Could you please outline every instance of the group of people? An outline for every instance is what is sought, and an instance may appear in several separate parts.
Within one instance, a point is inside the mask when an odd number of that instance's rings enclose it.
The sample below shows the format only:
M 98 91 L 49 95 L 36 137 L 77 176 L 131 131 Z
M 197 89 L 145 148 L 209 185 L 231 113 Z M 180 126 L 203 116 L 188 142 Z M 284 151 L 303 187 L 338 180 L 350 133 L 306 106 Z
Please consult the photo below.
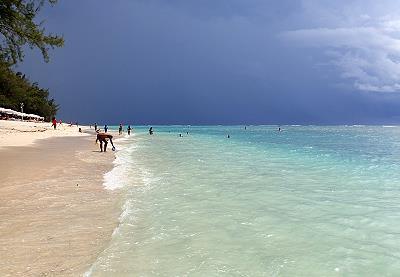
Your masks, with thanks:
M 62 121 L 61 119 L 58 120 L 54 117 L 52 117 L 52 122 L 51 120 L 52 126 L 55 130 L 57 127 L 57 123 L 60 127 L 61 126 L 63 122 Z M 78 128 L 79 126 L 78 122 L 73 123 L 72 120 L 69 124 L 70 128 L 71 127 L 74 125 L 76 125 Z M 81 128 L 78 129 L 81 130 Z
M 119 135 L 121 135 L 123 131 L 123 127 L 121 123 L 119 126 Z M 132 134 L 131 133 L 132 128 L 130 127 L 132 126 L 128 125 L 127 130 L 128 135 Z
M 107 134 L 107 132 L 108 128 L 106 124 L 104 127 L 104 133 L 100 133 L 100 129 L 97 129 L 97 124 L 96 122 L 94 126 L 97 133 L 97 137 L 96 142 L 97 144 L 97 141 L 100 141 L 100 148 L 101 152 L 106 152 L 107 145 L 109 140 L 112 145 L 113 149 L 114 152 L 115 148 L 112 141 L 113 136 L 111 134 Z M 121 135 L 123 131 L 123 127 L 121 123 L 118 130 L 120 136 Z M 153 135 L 154 131 L 152 126 L 148 129 L 149 135 Z M 127 130 L 128 135 L 130 135 L 132 129 L 130 125 L 128 125 Z M 283 131 L 281 127 L 279 125 L 278 129 L 278 133 Z M 227 134 L 227 139 L 231 138 L 230 134 Z M 183 137 L 182 133 L 179 133 L 179 137 Z M 247 130 L 247 126 L 244 126 L 244 129 Z M 186 132 L 187 135 L 189 135 L 189 132 Z M 104 144 L 104 149 L 103 146 L 103 142 Z
M 120 123 L 118 131 L 119 135 L 122 135 L 123 131 L 123 127 L 122 123 Z M 131 126 L 129 125 L 128 124 L 127 130 L 127 134 L 130 135 L 132 130 Z M 96 132 L 100 132 L 100 127 L 99 129 L 97 123 L 95 123 L 94 126 L 94 128 Z M 104 125 L 104 133 L 107 133 L 108 131 L 108 125 Z
M 100 151 L 102 152 L 106 152 L 108 143 L 108 141 L 110 142 L 112 146 L 112 150 L 115 151 L 115 147 L 112 140 L 114 136 L 106 132 L 108 132 L 108 127 L 106 124 L 104 127 L 104 132 L 101 132 L 101 129 L 99 129 L 97 123 L 95 123 L 94 126 L 94 128 L 97 134 L 96 139 L 96 143 L 99 142 L 100 142 Z M 122 135 L 123 131 L 123 126 L 121 122 L 118 129 L 119 136 L 120 135 Z M 127 134 L 130 135 L 132 130 L 131 126 L 129 125 L 128 124 L 127 130 Z M 103 146 L 104 144 L 104 148 Z

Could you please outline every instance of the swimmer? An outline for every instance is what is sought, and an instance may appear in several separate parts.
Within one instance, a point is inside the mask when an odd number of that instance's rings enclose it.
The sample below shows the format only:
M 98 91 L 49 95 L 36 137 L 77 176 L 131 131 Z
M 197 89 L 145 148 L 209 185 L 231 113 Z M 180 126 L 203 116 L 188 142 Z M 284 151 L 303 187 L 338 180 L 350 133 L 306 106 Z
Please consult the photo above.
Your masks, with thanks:
M 132 129 L 130 125 L 129 124 L 127 130 L 128 134 L 129 136 L 131 132 L 131 128 Z
M 105 152 L 106 152 L 108 142 L 107 140 L 108 138 L 112 146 L 112 150 L 115 151 L 115 146 L 113 144 L 112 140 L 113 136 L 111 134 L 101 133 L 97 133 L 96 144 L 98 140 L 99 142 L 100 140 L 100 148 L 101 152 Z M 104 144 L 104 151 L 103 150 L 103 142 Z

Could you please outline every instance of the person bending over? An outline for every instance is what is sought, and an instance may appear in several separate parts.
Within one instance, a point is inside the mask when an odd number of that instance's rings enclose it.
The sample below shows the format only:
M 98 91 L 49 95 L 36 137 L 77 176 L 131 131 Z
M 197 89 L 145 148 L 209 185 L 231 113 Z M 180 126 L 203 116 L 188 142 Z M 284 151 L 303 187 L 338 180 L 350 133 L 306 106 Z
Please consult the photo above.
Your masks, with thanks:
M 97 133 L 97 135 L 96 144 L 99 140 L 100 142 L 100 149 L 102 153 L 103 151 L 103 142 L 104 144 L 104 152 L 106 152 L 108 142 L 108 138 L 112 146 L 112 150 L 114 151 L 115 150 L 115 146 L 113 144 L 112 140 L 113 136 L 111 134 L 101 133 Z

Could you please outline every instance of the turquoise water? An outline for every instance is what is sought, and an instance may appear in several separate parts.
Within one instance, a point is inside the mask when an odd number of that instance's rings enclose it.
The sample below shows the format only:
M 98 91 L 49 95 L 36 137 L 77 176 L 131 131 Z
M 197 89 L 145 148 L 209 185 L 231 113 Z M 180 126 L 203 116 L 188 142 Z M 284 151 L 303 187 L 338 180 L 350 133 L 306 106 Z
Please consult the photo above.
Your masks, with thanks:
M 115 168 L 105 176 L 107 189 L 120 189 L 124 197 L 124 211 L 120 218 L 121 224 L 114 232 L 111 243 L 88 272 L 93 276 L 347 276 L 398 276 L 400 272 L 400 127 L 366 126 L 319 127 L 315 126 L 284 126 L 280 133 L 275 126 L 249 126 L 245 131 L 243 126 L 214 126 L 210 127 L 176 126 L 163 127 L 155 126 L 155 135 L 149 136 L 145 127 L 135 129 L 135 135 L 117 142 L 118 153 Z

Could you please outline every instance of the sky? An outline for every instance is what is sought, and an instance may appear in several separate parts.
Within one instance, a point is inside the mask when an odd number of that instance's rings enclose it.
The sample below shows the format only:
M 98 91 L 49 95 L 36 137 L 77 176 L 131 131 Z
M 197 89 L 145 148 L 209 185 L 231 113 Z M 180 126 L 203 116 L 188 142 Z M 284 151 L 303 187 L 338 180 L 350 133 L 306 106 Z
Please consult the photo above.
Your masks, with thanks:
M 212 0 L 112 0 L 60 0 L 56 6 L 43 8 L 40 16 L 49 32 L 64 35 L 65 46 L 50 51 L 51 63 L 45 63 L 37 50 L 27 49 L 24 62 L 16 70 L 26 73 L 30 79 L 49 89 L 52 95 L 60 105 L 58 117 L 66 121 L 78 121 L 86 123 L 129 124 L 400 124 L 400 1 L 394 0 Z

